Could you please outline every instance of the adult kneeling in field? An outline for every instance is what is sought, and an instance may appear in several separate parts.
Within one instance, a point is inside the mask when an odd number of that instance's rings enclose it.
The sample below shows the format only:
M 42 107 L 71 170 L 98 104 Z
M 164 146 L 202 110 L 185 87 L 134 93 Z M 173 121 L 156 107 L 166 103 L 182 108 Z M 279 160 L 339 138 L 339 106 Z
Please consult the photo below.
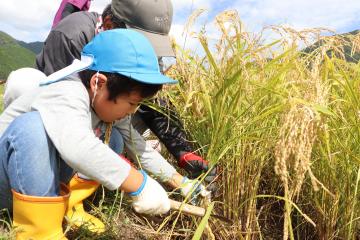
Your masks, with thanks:
M 69 199 L 67 184 L 75 171 L 83 173 L 112 190 L 121 189 L 133 198 L 133 207 L 138 213 L 157 214 L 166 213 L 170 208 L 170 203 L 166 192 L 159 183 L 142 171 L 137 171 L 121 158 L 94 134 L 93 127 L 100 121 L 116 124 L 124 117 L 135 112 L 139 103 L 145 99 L 153 96 L 165 83 L 176 83 L 176 81 L 166 77 L 160 73 L 155 53 L 147 39 L 141 34 L 131 30 L 117 29 L 100 33 L 88 44 L 84 47 L 82 61 L 77 60 L 70 66 L 60 71 L 45 82 L 43 86 L 21 96 L 0 115 L 0 208 L 12 208 L 14 226 L 16 227 L 18 239 L 65 239 L 62 229 L 62 223 Z M 74 73 L 81 71 L 79 77 Z

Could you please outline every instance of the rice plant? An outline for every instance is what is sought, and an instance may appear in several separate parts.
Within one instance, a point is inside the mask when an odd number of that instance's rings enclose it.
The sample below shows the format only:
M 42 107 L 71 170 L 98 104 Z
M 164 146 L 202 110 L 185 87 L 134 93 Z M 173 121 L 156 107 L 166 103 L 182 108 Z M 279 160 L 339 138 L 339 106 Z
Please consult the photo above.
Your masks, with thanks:
M 69 232 L 69 239 L 127 239 L 127 232 L 137 239 L 211 239 L 204 230 L 207 222 L 215 239 L 358 239 L 360 232 L 359 184 L 360 180 L 360 68 L 356 61 L 351 61 L 359 49 L 360 34 L 344 38 L 339 36 L 322 37 L 327 29 L 311 29 L 298 31 L 282 26 L 271 26 L 256 34 L 248 32 L 235 11 L 227 11 L 216 16 L 215 21 L 219 31 L 218 39 L 208 38 L 205 27 L 198 33 L 192 33 L 202 46 L 204 54 L 185 49 L 175 43 L 177 62 L 166 72 L 180 81 L 180 85 L 167 89 L 162 93 L 173 103 L 191 139 L 198 147 L 198 151 L 218 169 L 219 175 L 215 185 L 212 213 L 223 216 L 230 221 L 226 222 L 211 216 L 209 211 L 204 220 L 172 212 L 169 216 L 147 217 L 135 214 L 121 195 L 107 192 L 100 195 L 100 200 L 94 202 L 93 211 L 106 222 L 109 231 L 103 236 L 95 236 L 81 230 Z M 191 32 L 191 25 L 203 11 L 196 11 L 186 28 Z M 269 41 L 269 36 L 277 36 L 274 41 Z M 10 229 L 6 221 L 3 228 Z
M 319 39 L 323 29 L 312 29 L 299 32 L 282 26 L 270 26 L 257 35 L 246 32 L 236 12 L 228 11 L 217 16 L 215 20 L 221 34 L 218 39 L 208 39 L 204 30 L 195 35 L 204 49 L 205 55 L 200 55 L 177 47 L 177 63 L 170 71 L 173 77 L 181 80 L 179 87 L 170 96 L 193 138 L 197 141 L 199 148 L 203 155 L 221 170 L 220 177 L 217 182 L 219 194 L 215 206 L 216 211 L 233 220 L 234 226 L 225 226 L 216 219 L 210 220 L 217 239 L 267 239 L 271 238 L 296 239 L 353 239 L 359 234 L 358 185 L 360 175 L 358 158 L 359 134 L 358 124 L 359 112 L 359 72 L 357 64 L 347 62 L 342 46 L 349 43 L 338 37 L 321 38 L 322 44 L 308 52 L 299 51 L 307 44 Z M 270 31 L 279 35 L 279 39 L 267 44 L 263 37 Z M 353 49 L 359 48 L 354 40 Z

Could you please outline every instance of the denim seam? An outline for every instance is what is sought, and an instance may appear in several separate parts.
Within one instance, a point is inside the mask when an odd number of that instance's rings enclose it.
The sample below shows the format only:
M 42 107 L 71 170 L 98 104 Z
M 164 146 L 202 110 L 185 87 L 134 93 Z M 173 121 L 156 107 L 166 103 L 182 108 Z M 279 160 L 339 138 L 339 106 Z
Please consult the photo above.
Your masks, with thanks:
M 20 192 L 20 193 L 27 194 L 24 192 L 23 185 L 20 178 L 21 174 L 21 173 L 18 172 L 22 169 L 18 167 L 17 154 L 16 148 L 14 142 L 13 144 L 14 138 L 13 136 L 9 136 L 9 143 L 10 147 L 14 150 L 14 159 L 13 159 L 15 163 L 15 167 L 16 181 L 18 185 L 19 189 L 16 190 Z

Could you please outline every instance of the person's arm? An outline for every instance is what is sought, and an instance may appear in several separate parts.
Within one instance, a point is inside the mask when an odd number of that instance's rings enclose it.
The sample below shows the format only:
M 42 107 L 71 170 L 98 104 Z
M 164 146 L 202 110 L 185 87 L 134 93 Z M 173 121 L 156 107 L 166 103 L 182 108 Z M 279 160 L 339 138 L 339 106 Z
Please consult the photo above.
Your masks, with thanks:
M 167 181 L 171 179 L 177 172 L 175 168 L 156 151 L 149 145 L 145 141 L 141 135 L 133 128 L 129 117 L 115 123 L 115 127 L 119 130 L 122 135 L 124 139 L 125 147 L 131 159 L 138 161 L 142 168 L 151 173 L 157 177 L 162 181 Z
M 75 12 L 81 11 L 80 10 L 80 8 L 70 3 L 66 3 L 66 4 L 61 14 L 61 19 L 62 19 L 71 14 Z
M 177 159 L 178 165 L 189 173 L 189 178 L 196 178 L 209 170 L 209 165 L 207 161 L 195 153 L 195 151 L 190 143 L 179 119 L 172 104 L 162 99 L 158 99 L 159 105 L 164 109 L 168 110 L 170 116 L 165 115 L 152 108 L 145 105 L 141 105 L 137 113 L 154 134 L 155 134 L 166 147 L 171 154 Z M 209 182 L 213 181 L 216 176 L 216 168 L 213 168 L 208 174 L 205 180 Z
M 67 80 L 45 86 L 32 105 L 33 109 L 39 111 L 45 128 L 48 135 L 63 160 L 72 168 L 76 171 L 80 172 L 104 185 L 108 189 L 113 190 L 119 188 L 129 175 L 131 168 L 129 164 L 124 161 L 98 138 L 94 134 L 90 124 L 91 114 L 89 110 L 90 103 L 89 97 L 85 88 L 79 80 L 67 79 Z
M 95 27 L 99 16 L 97 13 L 79 12 L 71 15 L 61 21 L 61 23 L 51 30 L 45 42 L 41 53 L 36 58 L 36 68 L 48 75 L 49 75 L 71 64 L 74 59 L 80 59 L 82 49 L 95 35 Z
M 137 113 L 154 134 L 155 134 L 166 147 L 171 154 L 177 159 L 179 159 L 181 155 L 181 152 L 193 152 L 193 147 L 190 143 L 177 115 L 170 104 L 165 100 L 161 99 L 157 99 L 159 106 L 163 108 L 167 112 L 169 112 L 169 116 L 163 114 L 152 108 L 145 105 L 141 105 Z
M 73 5 L 75 7 L 82 11 L 86 11 L 89 10 L 91 2 L 92 1 L 86 0 L 68 0 L 68 3 Z
M 190 180 L 178 173 L 175 168 L 168 163 L 162 156 L 149 145 L 147 145 L 145 141 L 141 135 L 133 128 L 131 122 L 129 118 L 116 123 L 115 127 L 117 127 L 122 135 L 125 145 L 127 152 L 134 161 L 138 160 L 142 168 L 147 171 L 159 178 L 168 185 L 174 189 L 179 189 L 182 195 L 185 197 L 191 192 L 192 192 L 196 195 L 201 192 L 205 191 L 205 187 L 199 181 L 195 180 Z
M 71 80 L 67 80 L 60 82 L 51 84 L 46 91 L 42 92 L 33 106 L 33 108 L 39 111 L 47 133 L 61 157 L 69 166 L 104 185 L 106 187 L 111 190 L 119 189 L 125 191 L 132 199 L 132 206 L 138 213 L 153 214 L 162 214 L 170 211 L 170 202 L 166 192 L 162 186 L 148 175 L 133 168 L 126 161 L 121 158 L 98 138 L 95 135 L 91 127 L 91 114 L 89 109 L 90 103 L 88 94 L 81 82 L 74 82 Z
M 52 30 L 46 40 L 43 48 L 39 55 L 36 56 L 36 68 L 41 71 L 45 73 L 47 76 L 71 64 L 74 59 L 79 59 L 81 50 L 80 50 L 74 45 L 73 41 L 69 40 L 63 33 L 55 30 L 56 31 Z

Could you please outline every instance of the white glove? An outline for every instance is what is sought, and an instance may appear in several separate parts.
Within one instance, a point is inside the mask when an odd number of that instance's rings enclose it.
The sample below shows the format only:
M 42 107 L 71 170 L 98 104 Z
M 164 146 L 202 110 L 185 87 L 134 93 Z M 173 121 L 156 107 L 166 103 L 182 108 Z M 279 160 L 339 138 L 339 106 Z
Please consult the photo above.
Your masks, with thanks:
M 149 176 L 143 171 L 139 171 L 143 174 L 144 178 L 143 182 L 139 189 L 135 192 L 129 194 L 132 198 L 133 201 L 132 204 L 133 207 L 136 212 L 146 214 L 162 214 L 167 213 L 170 209 L 170 201 L 168 197 L 167 193 L 163 187 L 159 183 Z
M 211 192 L 206 190 L 205 186 L 202 184 L 197 180 L 191 180 L 186 177 L 184 177 L 182 181 L 182 184 L 180 188 L 181 194 L 183 197 L 187 197 L 189 195 L 190 202 L 195 205 L 196 205 L 198 201 L 198 197 L 200 196 L 204 198 L 206 197 L 210 198 Z

